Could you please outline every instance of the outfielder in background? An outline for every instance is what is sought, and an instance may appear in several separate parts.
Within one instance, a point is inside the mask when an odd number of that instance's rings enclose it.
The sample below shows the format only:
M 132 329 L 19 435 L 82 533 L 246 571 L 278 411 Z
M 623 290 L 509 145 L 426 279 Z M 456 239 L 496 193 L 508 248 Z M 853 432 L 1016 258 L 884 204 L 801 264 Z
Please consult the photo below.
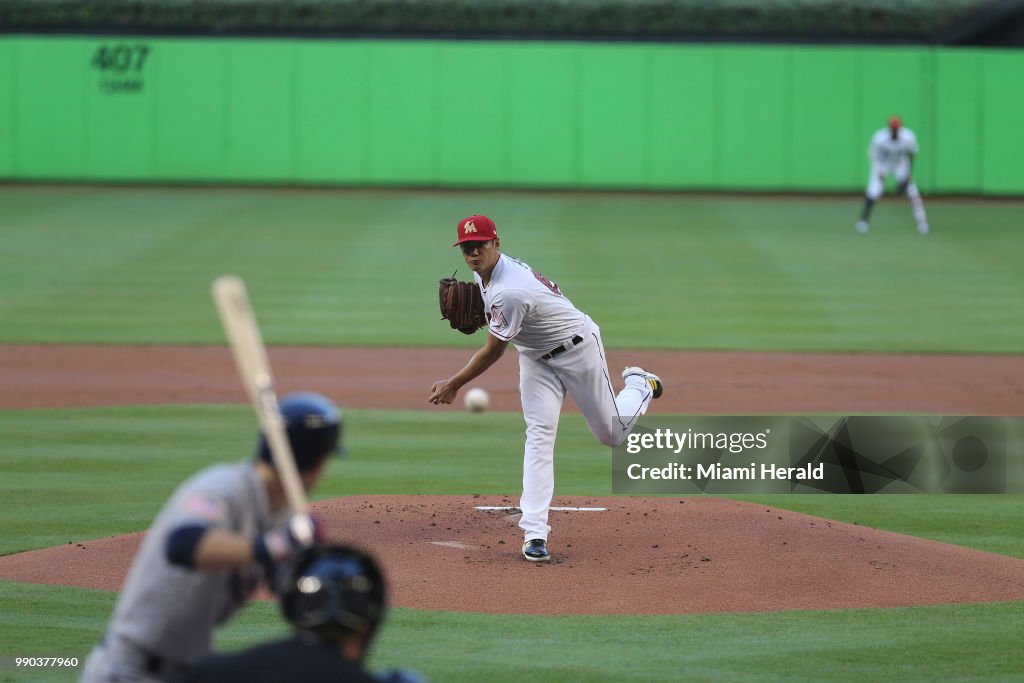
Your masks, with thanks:
M 386 606 L 385 578 L 378 564 L 368 555 L 350 546 L 315 546 L 304 551 L 289 565 L 277 587 L 282 613 L 295 630 L 293 635 L 285 639 L 260 645 L 238 653 L 215 655 L 196 664 L 178 683 L 280 683 L 285 680 L 300 683 L 425 683 L 423 678 L 409 670 L 393 670 L 374 677 L 364 667 L 366 655 L 384 617 Z
M 452 404 L 460 388 L 490 368 L 504 353 L 510 341 L 519 351 L 520 389 L 526 432 L 520 526 L 526 538 L 521 552 L 528 561 L 541 562 L 551 560 L 547 545 L 549 509 L 554 490 L 554 445 L 562 405 L 567 391 L 579 406 L 592 433 L 606 446 L 613 447 L 623 442 L 653 398 L 660 397 L 664 388 L 659 377 L 638 367 L 628 367 L 621 373 L 626 387 L 616 395 L 611 382 L 599 328 L 589 316 L 577 309 L 556 285 L 528 265 L 501 252 L 495 225 L 487 216 L 472 215 L 457 224 L 457 242 L 483 296 L 488 332 L 484 346 L 453 376 L 434 383 L 428 400 L 435 404 Z
M 313 524 L 307 515 L 291 515 L 265 436 L 261 435 L 255 457 L 240 463 L 210 466 L 183 483 L 158 515 L 136 555 L 105 634 L 88 659 L 81 678 L 83 683 L 124 683 L 171 680 L 198 659 L 211 653 L 213 628 L 229 619 L 251 596 L 261 579 L 272 580 L 277 566 L 316 540 L 295 531 Z M 308 491 L 318 482 L 328 456 L 339 451 L 341 423 L 338 408 L 328 399 L 312 392 L 287 395 L 279 405 L 302 484 Z
M 918 151 L 917 139 L 912 130 L 903 126 L 900 117 L 892 116 L 887 127 L 879 130 L 872 137 L 869 148 L 869 155 L 871 162 L 871 169 L 864 203 L 860 218 L 856 225 L 857 232 L 864 233 L 868 232 L 870 215 L 874 205 L 883 195 L 885 179 L 891 175 L 898 184 L 898 192 L 907 196 L 911 204 L 919 233 L 925 235 L 929 233 L 929 228 L 922 199 L 918 189 L 911 176 L 913 161 Z

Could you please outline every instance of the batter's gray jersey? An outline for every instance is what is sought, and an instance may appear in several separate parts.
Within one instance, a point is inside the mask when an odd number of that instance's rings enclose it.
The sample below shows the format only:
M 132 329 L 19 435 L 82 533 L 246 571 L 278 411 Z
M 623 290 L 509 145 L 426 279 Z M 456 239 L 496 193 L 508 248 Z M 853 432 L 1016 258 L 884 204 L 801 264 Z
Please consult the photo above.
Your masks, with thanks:
M 189 662 L 210 653 L 214 626 L 225 621 L 247 601 L 263 576 L 263 569 L 256 563 L 234 571 L 199 571 L 172 564 L 167 559 L 166 546 L 169 533 L 183 525 L 203 524 L 250 536 L 267 532 L 274 522 L 270 514 L 266 492 L 252 462 L 212 466 L 200 472 L 182 484 L 155 520 L 135 558 L 108 629 L 108 634 L 123 638 L 146 651 L 175 662 Z

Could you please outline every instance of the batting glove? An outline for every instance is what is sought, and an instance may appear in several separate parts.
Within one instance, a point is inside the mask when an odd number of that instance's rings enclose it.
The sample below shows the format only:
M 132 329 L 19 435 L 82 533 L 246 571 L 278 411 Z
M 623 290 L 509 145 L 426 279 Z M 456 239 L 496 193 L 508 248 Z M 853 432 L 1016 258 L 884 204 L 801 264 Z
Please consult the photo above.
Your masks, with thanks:
M 277 566 L 288 561 L 302 550 L 322 542 L 325 537 L 324 524 L 316 517 L 307 513 L 291 515 L 284 528 L 274 529 L 256 537 L 253 542 L 253 557 L 264 566 L 268 578 L 273 577 Z

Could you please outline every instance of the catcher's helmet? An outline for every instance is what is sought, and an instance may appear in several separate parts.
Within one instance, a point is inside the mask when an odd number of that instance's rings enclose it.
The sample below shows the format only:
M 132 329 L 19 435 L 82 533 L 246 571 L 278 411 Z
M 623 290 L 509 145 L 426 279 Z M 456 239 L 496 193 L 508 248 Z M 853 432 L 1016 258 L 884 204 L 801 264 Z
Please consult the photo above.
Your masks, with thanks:
M 327 398 L 319 394 L 311 392 L 298 392 L 287 395 L 279 402 L 279 410 L 284 420 L 288 437 L 298 470 L 303 473 L 317 466 L 328 454 L 343 452 L 340 446 L 341 428 L 341 415 L 339 409 Z M 257 454 L 259 458 L 272 465 L 273 460 L 268 442 L 265 435 L 260 433 Z
M 311 547 L 297 557 L 286 577 L 278 587 L 281 607 L 286 619 L 298 629 L 315 632 L 328 637 L 354 633 L 372 634 L 383 619 L 385 608 L 386 590 L 382 572 L 372 557 L 353 547 L 334 545 Z

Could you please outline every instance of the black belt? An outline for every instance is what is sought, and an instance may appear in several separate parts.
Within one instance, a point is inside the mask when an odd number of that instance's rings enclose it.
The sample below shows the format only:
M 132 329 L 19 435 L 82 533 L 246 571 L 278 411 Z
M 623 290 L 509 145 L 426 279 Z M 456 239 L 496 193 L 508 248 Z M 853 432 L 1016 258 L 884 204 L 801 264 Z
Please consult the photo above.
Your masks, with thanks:
M 130 655 L 133 660 L 131 664 L 143 668 L 146 673 L 158 676 L 168 676 L 183 672 L 185 666 L 167 659 L 140 646 L 122 637 L 115 636 L 121 644 L 121 653 Z M 101 647 L 107 645 L 112 639 L 109 633 L 105 633 L 100 642 Z
M 548 360 L 570 349 L 584 341 L 583 337 L 577 335 L 572 338 L 570 342 L 566 342 L 540 357 L 541 360 Z

